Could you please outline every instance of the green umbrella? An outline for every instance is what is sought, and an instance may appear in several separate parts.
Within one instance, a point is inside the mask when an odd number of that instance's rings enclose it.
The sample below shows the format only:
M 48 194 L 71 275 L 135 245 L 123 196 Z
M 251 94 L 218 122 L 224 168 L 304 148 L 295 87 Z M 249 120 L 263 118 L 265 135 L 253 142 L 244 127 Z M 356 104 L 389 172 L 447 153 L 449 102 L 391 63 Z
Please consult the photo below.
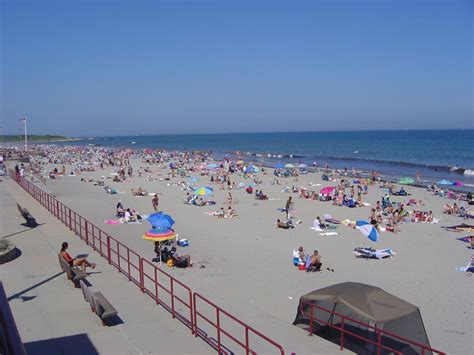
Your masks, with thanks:
M 406 184 L 404 185 L 413 184 L 415 182 L 414 179 L 413 179 L 409 177 L 402 177 L 404 178 L 399 179 L 398 183 L 401 184 Z

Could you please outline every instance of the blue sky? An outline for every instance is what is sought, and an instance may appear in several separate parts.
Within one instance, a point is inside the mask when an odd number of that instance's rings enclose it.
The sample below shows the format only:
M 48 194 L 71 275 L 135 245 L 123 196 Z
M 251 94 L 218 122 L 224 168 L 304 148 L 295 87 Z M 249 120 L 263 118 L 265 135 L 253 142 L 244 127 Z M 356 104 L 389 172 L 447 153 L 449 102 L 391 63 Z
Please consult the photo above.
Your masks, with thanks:
M 2 0 L 1 5 L 1 62 L 0 125 L 5 133 L 19 133 L 18 117 L 27 116 L 29 132 L 73 135 L 108 135 L 274 131 L 299 131 L 371 129 L 473 128 L 473 1 L 387 1 L 383 0 L 365 1 L 229 1 L 111 1 L 42 1 Z

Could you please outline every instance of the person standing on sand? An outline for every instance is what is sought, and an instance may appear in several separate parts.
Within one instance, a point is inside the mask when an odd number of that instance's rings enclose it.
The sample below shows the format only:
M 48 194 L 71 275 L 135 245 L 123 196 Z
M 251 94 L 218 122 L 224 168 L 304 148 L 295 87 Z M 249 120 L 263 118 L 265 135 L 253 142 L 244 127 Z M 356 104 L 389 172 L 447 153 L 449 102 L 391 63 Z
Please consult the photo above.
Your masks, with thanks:
M 228 208 L 231 208 L 232 206 L 233 199 L 232 196 L 231 192 L 229 190 L 227 200 Z
M 152 199 L 152 205 L 155 212 L 157 211 L 157 208 L 159 204 L 159 199 L 157 194 L 155 193 Z
M 288 220 L 289 219 L 291 218 L 290 210 L 292 206 L 292 196 L 289 196 L 289 197 L 286 202 L 285 208 L 286 212 L 286 216 Z

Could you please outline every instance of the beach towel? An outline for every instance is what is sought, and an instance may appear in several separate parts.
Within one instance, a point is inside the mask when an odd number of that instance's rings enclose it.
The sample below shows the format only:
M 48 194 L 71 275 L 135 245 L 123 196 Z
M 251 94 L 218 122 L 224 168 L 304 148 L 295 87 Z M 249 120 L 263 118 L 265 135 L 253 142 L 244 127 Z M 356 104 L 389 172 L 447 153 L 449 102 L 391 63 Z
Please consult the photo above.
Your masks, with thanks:
M 339 233 L 335 232 L 325 232 L 323 233 L 319 233 L 320 236 L 326 236 L 339 235 Z

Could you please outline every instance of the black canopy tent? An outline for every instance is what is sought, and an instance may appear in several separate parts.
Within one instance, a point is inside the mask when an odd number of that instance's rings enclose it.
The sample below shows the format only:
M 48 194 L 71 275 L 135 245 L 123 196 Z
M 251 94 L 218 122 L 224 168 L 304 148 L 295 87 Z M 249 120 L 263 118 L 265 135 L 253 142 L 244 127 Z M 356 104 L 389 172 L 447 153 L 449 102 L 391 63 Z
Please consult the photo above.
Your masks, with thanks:
M 313 318 L 313 333 L 338 343 L 340 339 L 340 332 L 336 329 L 325 324 L 330 324 L 340 328 L 342 322 L 340 315 L 347 317 L 344 321 L 344 329 L 358 335 L 363 338 L 377 342 L 377 337 L 372 327 L 395 334 L 405 340 L 398 339 L 386 333 L 382 333 L 381 344 L 389 348 L 408 354 L 421 354 L 422 348 L 406 341 L 407 340 L 418 343 L 430 348 L 430 345 L 418 307 L 384 291 L 380 288 L 360 283 L 350 282 L 345 282 L 311 292 L 301 297 L 296 318 L 293 324 L 309 331 L 311 314 Z M 371 353 L 377 350 L 375 346 L 356 337 L 344 335 L 344 346 L 358 353 Z M 430 350 L 425 350 L 423 354 L 432 354 Z M 362 322 L 365 326 L 358 323 L 350 320 Z M 321 307 L 311 307 L 311 305 Z M 382 348 L 381 353 L 385 352 Z

